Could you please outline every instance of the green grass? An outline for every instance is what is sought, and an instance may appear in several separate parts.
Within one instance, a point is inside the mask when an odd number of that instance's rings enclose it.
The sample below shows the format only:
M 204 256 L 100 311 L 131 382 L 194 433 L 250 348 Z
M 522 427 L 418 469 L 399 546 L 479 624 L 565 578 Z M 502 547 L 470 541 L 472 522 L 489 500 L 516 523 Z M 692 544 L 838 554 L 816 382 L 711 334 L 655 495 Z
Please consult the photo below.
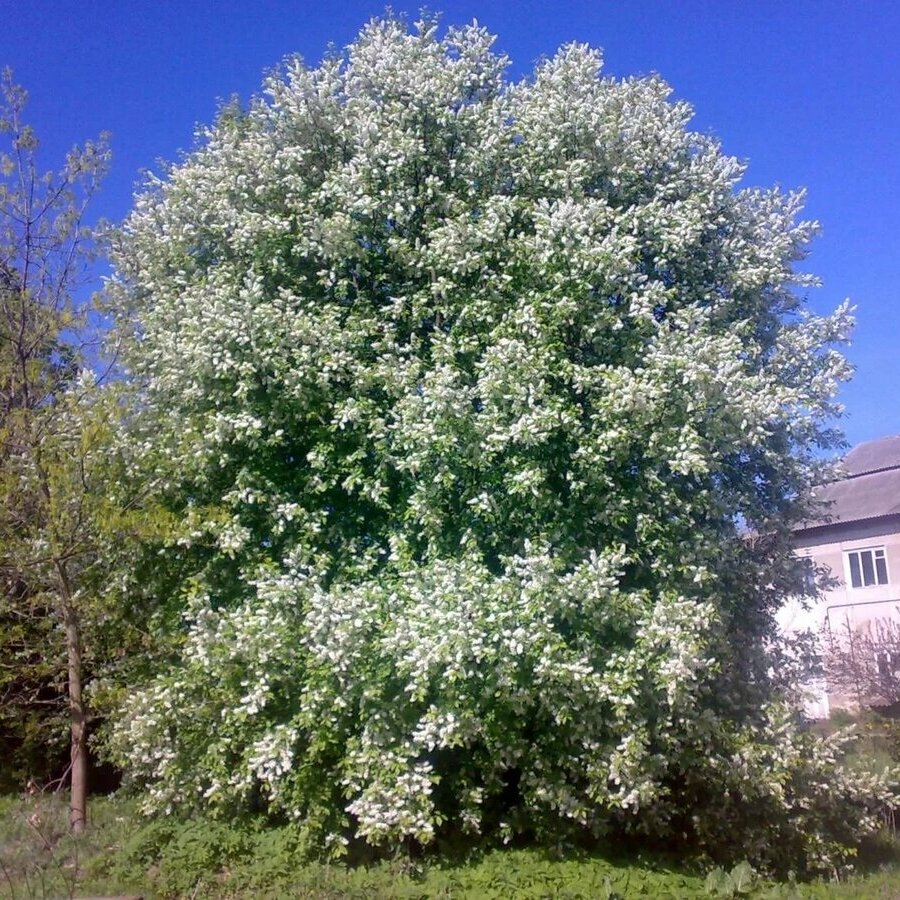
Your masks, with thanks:
M 0 796 L 0 897 L 33 898 L 62 898 L 98 894 L 135 894 L 143 892 L 145 885 L 143 878 L 109 877 L 109 872 L 94 872 L 100 862 L 113 857 L 121 845 L 123 836 L 135 827 L 136 817 L 132 803 L 103 798 L 92 801 L 90 808 L 91 826 L 82 837 L 69 834 L 67 798 L 51 795 L 29 798 Z
M 624 859 L 572 852 L 561 855 L 538 849 L 493 850 L 463 864 L 416 861 L 406 858 L 353 868 L 337 865 L 299 863 L 295 833 L 288 829 L 266 829 L 204 821 L 180 822 L 173 819 L 141 820 L 129 800 L 101 798 L 91 802 L 89 832 L 77 838 L 68 834 L 66 805 L 62 797 L 0 798 L 0 897 L 55 898 L 138 894 L 146 898 L 188 897 L 251 898 L 589 898 L 596 900 L 638 897 L 680 900 L 698 897 L 845 898 L 900 898 L 900 867 L 892 866 L 839 883 L 777 884 L 762 882 L 747 868 L 707 873 L 658 857 Z

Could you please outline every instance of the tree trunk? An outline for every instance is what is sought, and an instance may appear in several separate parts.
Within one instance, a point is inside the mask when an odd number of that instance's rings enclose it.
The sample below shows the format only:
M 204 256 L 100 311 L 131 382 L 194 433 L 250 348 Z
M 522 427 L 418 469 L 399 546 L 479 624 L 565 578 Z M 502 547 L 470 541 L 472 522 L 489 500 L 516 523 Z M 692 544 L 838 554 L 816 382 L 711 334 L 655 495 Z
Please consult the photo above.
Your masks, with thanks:
M 88 773 L 87 769 L 86 718 L 82 696 L 82 654 L 81 637 L 78 616 L 72 601 L 72 591 L 65 563 L 59 563 L 57 567 L 63 604 L 68 670 L 68 695 L 70 719 L 70 828 L 75 833 L 83 833 L 86 822 L 87 788 Z

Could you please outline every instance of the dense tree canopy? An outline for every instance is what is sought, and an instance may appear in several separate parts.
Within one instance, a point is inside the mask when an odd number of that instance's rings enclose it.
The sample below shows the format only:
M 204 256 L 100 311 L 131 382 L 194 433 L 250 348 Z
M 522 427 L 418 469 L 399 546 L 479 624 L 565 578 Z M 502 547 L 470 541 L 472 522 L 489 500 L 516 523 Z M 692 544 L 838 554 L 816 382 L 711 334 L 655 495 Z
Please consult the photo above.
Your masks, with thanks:
M 801 583 L 786 538 L 836 436 L 829 428 L 846 363 L 832 345 L 846 336 L 848 313 L 811 316 L 795 289 L 812 281 L 795 269 L 816 226 L 798 220 L 800 195 L 738 187 L 744 168 L 711 138 L 688 130 L 691 111 L 659 78 L 601 78 L 601 55 L 582 44 L 564 47 L 523 83 L 509 83 L 490 34 L 476 26 L 446 30 L 389 19 L 372 21 L 351 47 L 314 68 L 287 60 L 247 110 L 227 107 L 193 153 L 148 186 L 120 236 L 113 289 L 135 315 L 129 364 L 141 386 L 142 450 L 166 485 L 165 502 L 178 523 L 160 555 L 158 593 L 171 651 L 167 663 L 128 700 L 112 743 L 158 807 L 267 810 L 293 818 L 335 848 L 356 837 L 387 846 L 463 830 L 505 836 L 571 827 L 596 834 L 612 828 L 735 842 L 744 856 L 771 861 L 781 852 L 824 859 L 834 829 L 857 828 L 871 809 L 848 774 L 821 776 L 831 751 L 815 754 L 777 706 L 775 609 Z M 771 832 L 755 832 L 749 807 L 768 810 Z M 845 818 L 826 824 L 837 796 L 846 802 Z

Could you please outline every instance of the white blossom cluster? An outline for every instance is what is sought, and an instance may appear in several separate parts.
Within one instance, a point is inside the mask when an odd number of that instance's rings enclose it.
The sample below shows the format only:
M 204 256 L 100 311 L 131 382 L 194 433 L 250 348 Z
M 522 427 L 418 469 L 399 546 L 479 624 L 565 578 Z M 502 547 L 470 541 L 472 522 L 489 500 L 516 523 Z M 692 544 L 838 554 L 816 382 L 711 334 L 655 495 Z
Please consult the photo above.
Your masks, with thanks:
M 823 318 L 809 314 L 792 289 L 811 280 L 794 272 L 816 225 L 797 221 L 800 195 L 738 188 L 744 167 L 687 126 L 692 112 L 658 77 L 617 81 L 602 76 L 600 53 L 576 43 L 562 49 L 527 80 L 510 85 L 490 35 L 477 25 L 445 31 L 388 18 L 369 23 L 354 44 L 314 69 L 288 59 L 246 111 L 227 107 L 193 152 L 139 196 L 117 247 L 114 285 L 136 317 L 129 364 L 146 384 L 142 413 L 146 458 L 161 470 L 176 527 L 162 551 L 185 609 L 175 660 L 128 701 L 114 739 L 121 757 L 158 805 L 201 804 L 228 811 L 260 798 L 343 847 L 348 833 L 378 843 L 432 840 L 442 828 L 507 831 L 561 821 L 584 828 L 641 827 L 663 834 L 709 799 L 708 785 L 769 778 L 746 730 L 770 697 L 765 649 L 786 584 L 789 524 L 807 511 L 802 499 L 822 472 L 818 453 L 836 440 L 828 426 L 847 364 L 833 346 L 847 336 L 848 310 Z M 742 540 L 742 526 L 772 539 Z

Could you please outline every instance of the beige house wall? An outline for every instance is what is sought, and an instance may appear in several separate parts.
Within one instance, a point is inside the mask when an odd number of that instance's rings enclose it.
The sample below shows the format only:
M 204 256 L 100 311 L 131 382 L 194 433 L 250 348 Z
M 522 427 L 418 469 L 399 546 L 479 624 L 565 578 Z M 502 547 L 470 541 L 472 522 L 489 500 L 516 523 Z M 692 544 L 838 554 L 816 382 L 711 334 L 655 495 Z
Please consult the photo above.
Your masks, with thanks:
M 849 625 L 855 632 L 863 632 L 879 620 L 892 620 L 900 624 L 900 515 L 880 519 L 814 528 L 797 534 L 795 544 L 797 556 L 812 558 L 817 566 L 826 567 L 833 582 L 820 601 L 809 607 L 798 601 L 789 602 L 779 613 L 779 625 L 787 632 L 810 630 L 822 634 L 826 628 L 839 635 Z M 848 551 L 884 547 L 887 566 L 888 584 L 854 588 L 851 584 L 847 560 Z M 825 683 L 810 684 L 807 710 L 813 717 L 827 717 L 831 708 L 853 706 L 850 698 L 829 692 Z

